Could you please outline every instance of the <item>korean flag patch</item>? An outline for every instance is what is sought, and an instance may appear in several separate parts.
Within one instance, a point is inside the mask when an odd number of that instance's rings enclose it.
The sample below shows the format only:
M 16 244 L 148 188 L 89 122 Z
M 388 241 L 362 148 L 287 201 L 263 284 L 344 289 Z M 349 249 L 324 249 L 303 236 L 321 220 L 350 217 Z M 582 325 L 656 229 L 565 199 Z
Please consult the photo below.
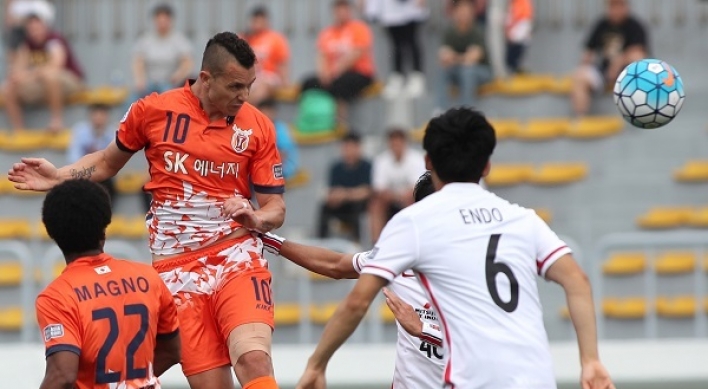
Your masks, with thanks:
M 47 326 L 43 329 L 44 335 L 44 339 L 46 343 L 52 339 L 64 337 L 64 329 L 62 324 L 51 324 Z

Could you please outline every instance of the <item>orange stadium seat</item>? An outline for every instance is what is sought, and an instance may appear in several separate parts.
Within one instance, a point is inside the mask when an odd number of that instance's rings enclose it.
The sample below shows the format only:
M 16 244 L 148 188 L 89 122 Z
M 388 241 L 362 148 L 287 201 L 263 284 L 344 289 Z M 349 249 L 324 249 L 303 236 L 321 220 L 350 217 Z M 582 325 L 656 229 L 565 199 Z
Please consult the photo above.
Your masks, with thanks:
M 697 302 L 695 296 L 689 296 L 667 297 L 663 296 L 657 298 L 655 305 L 657 315 L 661 317 L 672 318 L 676 319 L 683 318 L 691 318 L 695 316 L 697 309 Z
M 690 218 L 693 211 L 690 207 L 656 207 L 651 209 L 645 214 L 640 216 L 637 220 L 638 226 L 645 229 L 660 229 L 677 228 L 686 224 Z
M 558 138 L 564 136 L 570 130 L 571 124 L 570 120 L 565 118 L 551 118 L 547 119 L 530 119 L 525 126 L 520 127 L 516 134 L 516 138 L 525 141 L 543 141 Z
M 708 161 L 704 160 L 690 160 L 679 169 L 675 171 L 673 176 L 676 181 L 681 182 L 687 183 L 700 182 L 704 182 L 708 181 Z
M 534 170 L 528 180 L 532 184 L 549 186 L 554 185 L 560 185 L 567 184 L 579 181 L 585 178 L 588 173 L 588 167 L 583 163 L 547 163 Z
M 602 303 L 602 309 L 603 313 L 606 317 L 618 319 L 640 319 L 645 317 L 647 313 L 647 303 L 643 297 L 631 297 L 627 298 L 605 298 Z
M 647 262 L 645 254 L 640 252 L 622 252 L 612 254 L 602 265 L 602 271 L 604 275 L 620 276 L 638 274 L 644 272 L 646 268 Z
M 655 261 L 654 265 L 654 269 L 657 274 L 664 275 L 670 275 L 688 273 L 695 271 L 697 260 L 695 253 L 688 251 L 687 252 L 681 251 L 674 252 L 665 252 L 660 254 Z

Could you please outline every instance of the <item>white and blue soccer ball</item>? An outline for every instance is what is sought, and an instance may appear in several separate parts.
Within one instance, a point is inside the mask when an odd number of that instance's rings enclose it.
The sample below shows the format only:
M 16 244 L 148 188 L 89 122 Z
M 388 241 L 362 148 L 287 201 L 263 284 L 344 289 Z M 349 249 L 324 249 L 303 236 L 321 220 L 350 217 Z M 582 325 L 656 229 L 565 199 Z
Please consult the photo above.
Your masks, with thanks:
M 626 121 L 637 127 L 645 129 L 654 129 L 665 125 L 672 121 L 681 110 L 685 97 L 683 82 L 677 70 L 664 61 L 656 59 L 645 59 L 631 63 L 623 70 L 617 79 L 614 88 L 614 100 L 620 112 Z

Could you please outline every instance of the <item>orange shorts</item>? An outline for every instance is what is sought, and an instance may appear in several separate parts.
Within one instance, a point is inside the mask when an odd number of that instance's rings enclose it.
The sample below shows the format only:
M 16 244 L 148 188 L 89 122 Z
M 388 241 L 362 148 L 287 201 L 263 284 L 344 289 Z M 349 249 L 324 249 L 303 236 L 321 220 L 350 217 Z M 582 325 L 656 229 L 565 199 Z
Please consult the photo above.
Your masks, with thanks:
M 274 327 L 273 305 L 271 290 L 271 274 L 262 253 L 262 241 L 250 235 L 228 240 L 198 251 L 154 263 L 153 265 L 174 296 L 180 325 L 180 334 L 182 346 L 182 368 L 186 377 L 230 364 L 227 340 L 231 331 L 242 324 L 261 323 Z

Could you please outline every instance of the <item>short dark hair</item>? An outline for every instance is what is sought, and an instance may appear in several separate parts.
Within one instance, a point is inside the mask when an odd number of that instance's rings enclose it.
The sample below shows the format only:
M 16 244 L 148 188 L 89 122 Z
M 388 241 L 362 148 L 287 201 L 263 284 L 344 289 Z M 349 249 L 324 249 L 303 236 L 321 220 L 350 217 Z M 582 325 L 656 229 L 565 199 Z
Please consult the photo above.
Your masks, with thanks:
M 342 143 L 350 142 L 357 143 L 357 144 L 361 143 L 361 137 L 358 133 L 354 131 L 351 131 L 342 137 Z
M 252 18 L 259 17 L 268 18 L 269 14 L 268 10 L 265 6 L 261 5 L 259 5 L 254 8 L 251 12 L 251 16 Z
M 101 248 L 101 241 L 105 240 L 105 228 L 110 224 L 112 215 L 110 197 L 104 188 L 100 185 L 84 179 L 67 180 L 51 189 L 44 199 L 42 210 L 42 220 L 48 234 L 57 244 L 65 256 L 72 254 L 79 254 Z
M 111 106 L 105 103 L 93 103 L 87 106 L 90 111 L 98 110 L 105 111 L 109 111 L 111 110 Z
M 236 34 L 231 32 L 222 32 L 213 36 L 207 43 L 203 54 L 202 65 L 202 70 L 207 70 L 214 73 L 217 73 L 223 70 L 229 60 L 236 59 L 240 65 L 247 69 L 252 68 L 256 61 L 256 56 L 250 45 Z
M 166 3 L 161 3 L 154 7 L 152 13 L 153 17 L 157 16 L 161 14 L 164 14 L 170 17 L 173 17 L 174 13 L 173 7 Z
M 346 6 L 348 7 L 351 6 L 351 2 L 348 0 L 335 0 L 331 3 L 333 7 Z
M 402 140 L 407 140 L 408 137 L 406 132 L 404 129 L 397 127 L 391 127 L 387 132 L 387 138 L 390 140 L 396 138 L 398 138 Z
M 431 194 L 435 192 L 435 189 L 431 173 L 427 171 L 421 175 L 415 184 L 413 194 L 415 203 L 419 201 Z
M 493 152 L 496 145 L 495 131 L 482 113 L 473 109 L 472 108 L 454 108 L 431 120 L 428 125 L 423 140 L 423 147 L 429 158 L 434 171 L 443 182 L 479 182 Z

